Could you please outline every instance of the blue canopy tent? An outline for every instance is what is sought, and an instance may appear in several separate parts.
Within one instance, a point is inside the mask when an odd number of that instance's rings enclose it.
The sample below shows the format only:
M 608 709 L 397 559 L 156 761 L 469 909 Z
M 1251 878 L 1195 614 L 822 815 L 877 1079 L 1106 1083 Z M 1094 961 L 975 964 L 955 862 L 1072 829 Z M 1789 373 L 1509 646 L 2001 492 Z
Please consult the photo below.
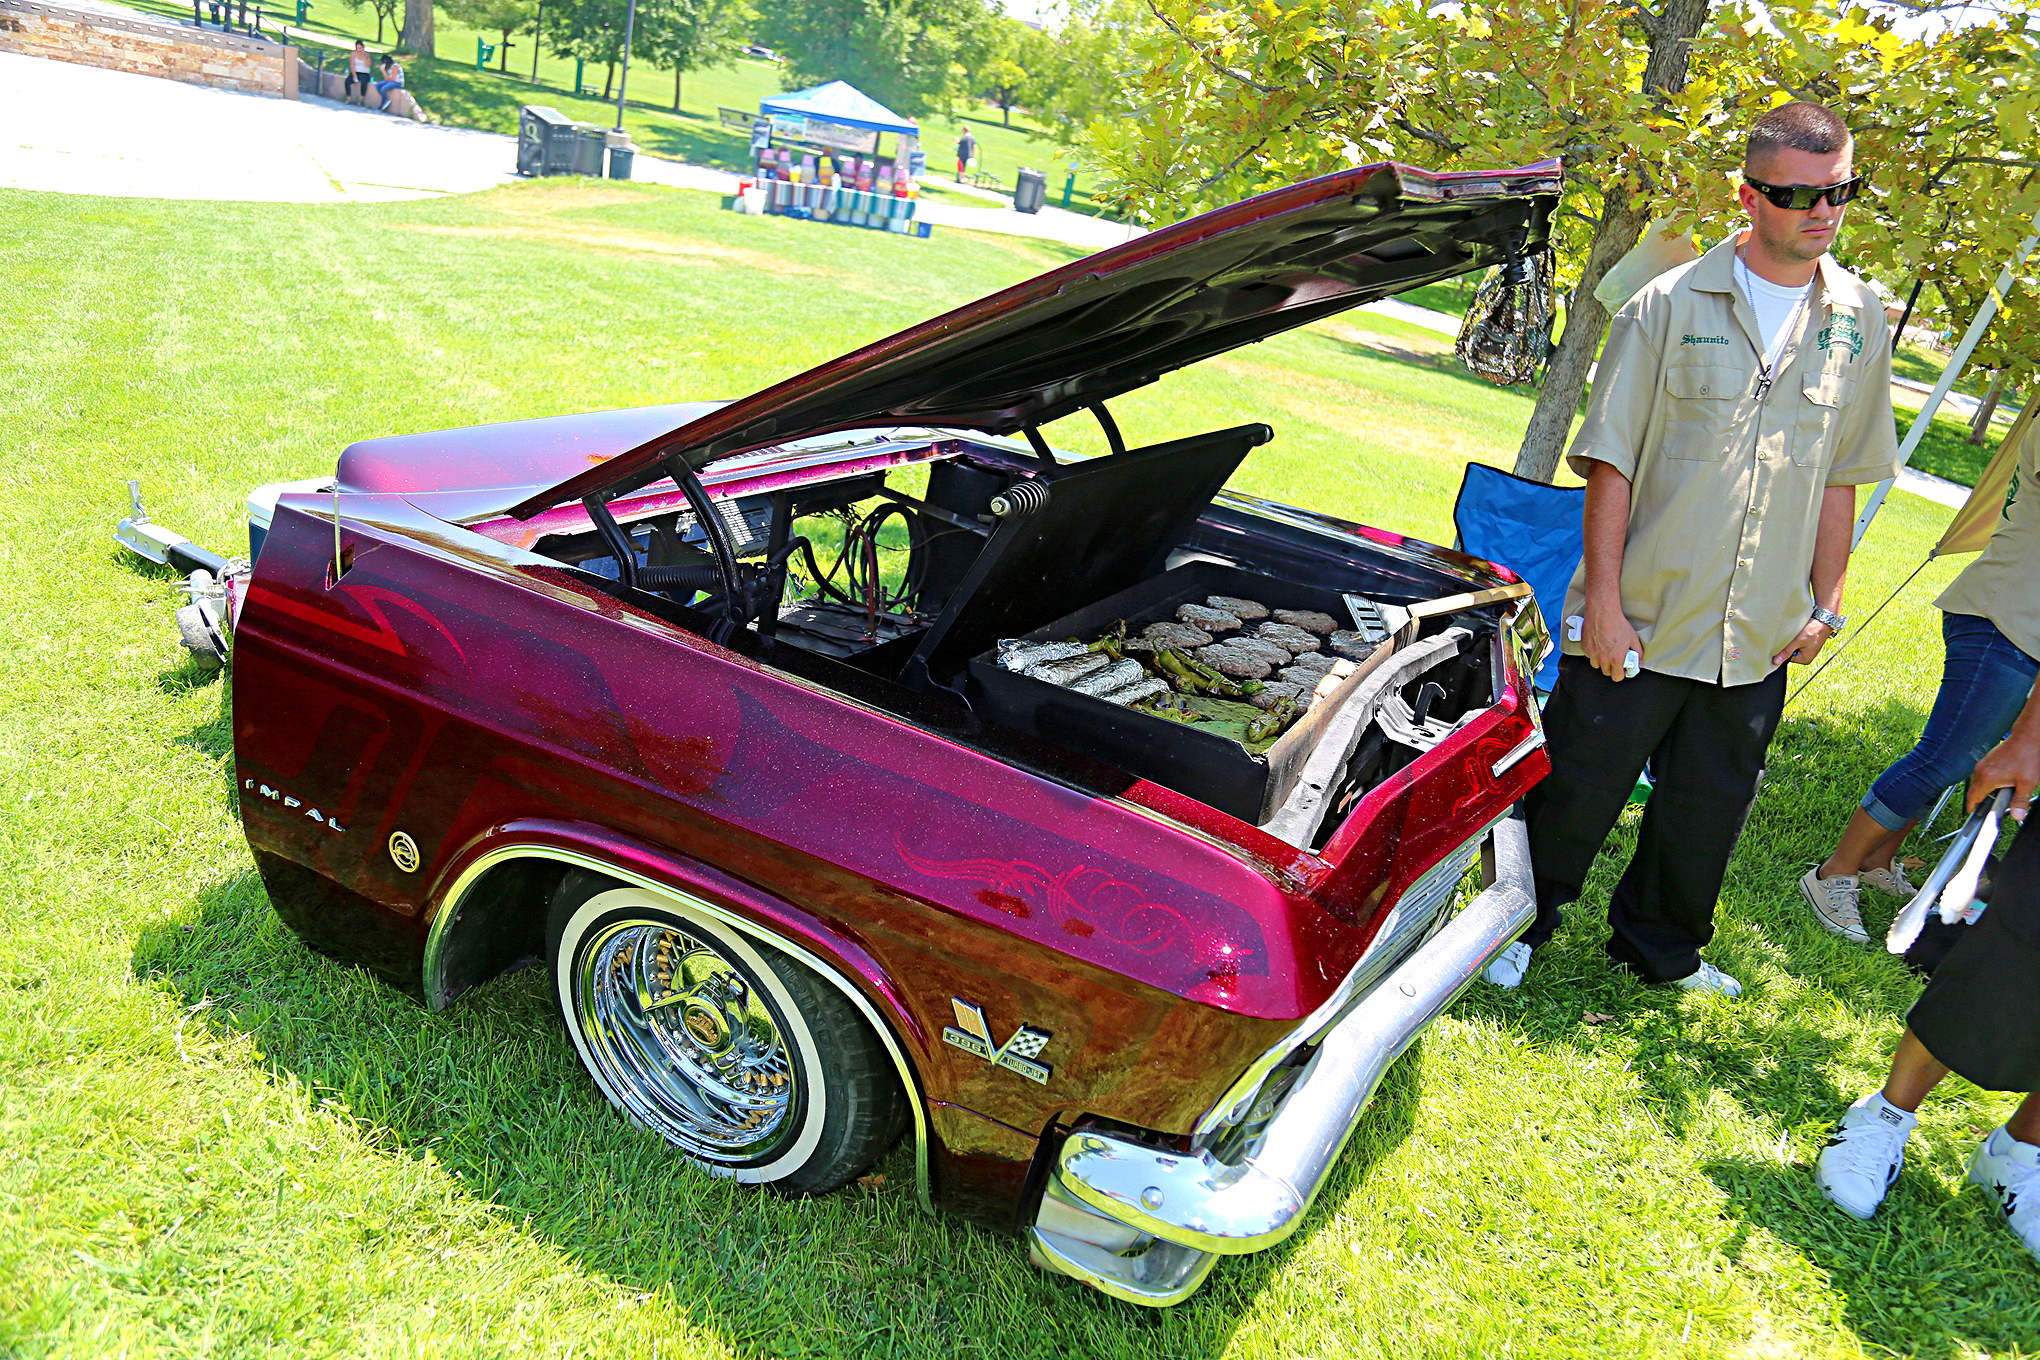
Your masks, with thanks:
M 918 124 L 891 111 L 846 82 L 838 80 L 806 90 L 760 99 L 760 113 L 770 116 L 806 117 L 868 131 L 918 136 Z
M 909 159 L 906 154 L 918 141 L 918 123 L 902 117 L 840 79 L 806 90 L 760 99 L 760 115 L 771 120 L 773 138 L 877 155 L 878 133 L 893 133 L 901 139 L 899 160 Z

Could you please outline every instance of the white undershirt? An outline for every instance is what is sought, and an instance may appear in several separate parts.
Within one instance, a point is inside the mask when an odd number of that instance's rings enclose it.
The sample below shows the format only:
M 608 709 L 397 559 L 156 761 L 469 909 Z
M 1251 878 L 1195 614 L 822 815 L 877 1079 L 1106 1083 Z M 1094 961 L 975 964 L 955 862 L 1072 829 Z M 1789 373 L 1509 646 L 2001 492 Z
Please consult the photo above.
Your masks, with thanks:
M 1813 280 L 1798 288 L 1773 284 L 1752 272 L 1738 254 L 1734 260 L 1735 277 L 1756 315 L 1764 348 L 1764 368 L 1776 368 L 1788 339 L 1787 322 L 1793 318 L 1813 287 Z

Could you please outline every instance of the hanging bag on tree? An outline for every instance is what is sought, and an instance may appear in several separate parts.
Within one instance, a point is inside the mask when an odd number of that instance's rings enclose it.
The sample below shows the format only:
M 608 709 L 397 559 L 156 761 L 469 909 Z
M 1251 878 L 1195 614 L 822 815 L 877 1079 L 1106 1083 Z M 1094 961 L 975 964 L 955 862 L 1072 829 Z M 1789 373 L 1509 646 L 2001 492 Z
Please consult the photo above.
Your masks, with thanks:
M 1469 306 L 1455 346 L 1456 357 L 1469 372 L 1498 385 L 1514 385 L 1529 381 L 1546 358 L 1555 310 L 1553 286 L 1554 262 L 1550 251 L 1542 251 L 1522 260 L 1509 262 L 1491 271 Z

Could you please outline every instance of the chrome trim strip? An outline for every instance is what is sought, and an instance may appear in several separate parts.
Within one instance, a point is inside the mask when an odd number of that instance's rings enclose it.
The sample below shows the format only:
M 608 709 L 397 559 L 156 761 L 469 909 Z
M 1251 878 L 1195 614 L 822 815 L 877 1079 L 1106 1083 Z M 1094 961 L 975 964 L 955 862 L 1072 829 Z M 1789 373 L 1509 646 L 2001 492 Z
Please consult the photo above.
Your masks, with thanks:
M 1081 1131 L 1068 1137 L 1058 1155 L 1055 1173 L 1063 1189 L 1094 1210 L 1190 1251 L 1234 1255 L 1259 1251 L 1287 1239 L 1300 1223 L 1390 1064 L 1535 916 L 1534 884 L 1524 823 L 1511 819 L 1494 829 L 1496 882 L 1476 897 L 1435 939 L 1412 955 L 1326 1035 L 1304 1076 L 1290 1091 L 1253 1152 L 1236 1165 L 1220 1163 L 1205 1152 L 1186 1156 L 1150 1148 L 1113 1135 Z
M 904 1088 L 915 1123 L 917 1196 L 923 1211 L 933 1214 L 930 1134 L 926 1103 L 911 1065 L 886 1021 L 860 990 L 828 962 L 799 945 L 717 905 L 587 854 L 548 845 L 523 843 L 498 847 L 477 858 L 442 896 L 429 928 L 422 969 L 427 1008 L 437 1012 L 447 1004 L 439 999 L 446 935 L 466 894 L 487 870 L 517 858 L 534 858 L 552 860 L 608 876 L 689 911 L 698 912 L 790 955 L 827 980 L 866 1016 L 893 1061 Z
M 1206 1137 L 1232 1121 L 1250 1103 L 1270 1072 L 1299 1048 L 1314 1042 L 1343 1018 L 1377 976 L 1369 962 L 1394 944 L 1390 937 L 1397 922 L 1385 926 L 1333 993 L 1293 1030 L 1257 1058 L 1193 1128 L 1193 1136 Z M 1435 888 L 1437 879 L 1449 877 L 1448 887 L 1455 886 L 1472 862 L 1481 845 L 1502 818 L 1478 831 L 1410 885 L 1389 912 L 1395 913 Z
M 1540 727 L 1533 727 L 1532 732 L 1494 763 L 1490 770 L 1498 779 L 1529 755 L 1546 745 L 1546 736 Z M 1534 708 L 1534 698 L 1528 703 Z

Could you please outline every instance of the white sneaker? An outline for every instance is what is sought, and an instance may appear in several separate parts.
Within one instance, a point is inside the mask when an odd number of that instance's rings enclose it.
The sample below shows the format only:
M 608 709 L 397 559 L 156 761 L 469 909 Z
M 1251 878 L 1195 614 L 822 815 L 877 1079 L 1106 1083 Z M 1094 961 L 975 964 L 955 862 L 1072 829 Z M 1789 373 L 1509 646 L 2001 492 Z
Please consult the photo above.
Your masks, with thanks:
M 1519 941 L 1511 944 L 1490 962 L 1484 972 L 1485 979 L 1495 986 L 1506 989 L 1513 989 L 1519 986 L 1523 980 L 1533 952 L 1531 947 Z
M 1908 900 L 1917 894 L 1917 888 L 1906 878 L 1902 864 L 1895 856 L 1888 865 L 1863 869 L 1860 873 L 1861 882 L 1865 885 L 1887 894 Z
M 1860 913 L 1860 888 L 1857 876 L 1839 875 L 1823 878 L 1818 877 L 1819 866 L 1815 865 L 1800 880 L 1801 891 L 1816 919 L 1825 929 L 1856 944 L 1869 944 L 1869 937 L 1863 926 Z
M 2036 1257 L 2040 1259 L 2040 1147 L 2014 1139 L 2001 1125 L 1984 1140 L 1970 1159 L 1968 1178 L 1984 1188 L 1999 1205 L 2007 1224 Z
M 1715 993 L 1730 998 L 1739 998 L 1743 991 L 1742 985 L 1735 979 L 1719 971 L 1714 965 L 1703 961 L 1695 972 L 1684 977 L 1671 980 L 1671 985 L 1687 990 Z
M 1891 1104 L 1880 1090 L 1860 1098 L 1845 1113 L 1820 1156 L 1816 1173 L 1822 1195 L 1856 1218 L 1868 1221 L 1875 1213 L 1904 1165 L 1904 1146 L 1917 1121 L 1916 1116 Z

